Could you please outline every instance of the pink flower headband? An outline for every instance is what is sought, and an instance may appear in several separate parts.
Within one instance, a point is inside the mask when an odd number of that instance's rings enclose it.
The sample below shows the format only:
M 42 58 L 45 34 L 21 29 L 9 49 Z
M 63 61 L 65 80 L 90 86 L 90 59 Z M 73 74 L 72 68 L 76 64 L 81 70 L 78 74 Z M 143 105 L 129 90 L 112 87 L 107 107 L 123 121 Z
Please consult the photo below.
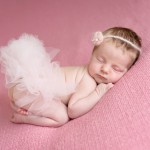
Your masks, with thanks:
M 95 32 L 93 38 L 92 37 L 92 41 L 94 45 L 95 46 L 96 46 L 100 45 L 103 41 L 104 39 L 109 38 L 113 38 L 118 39 L 127 43 L 132 46 L 132 47 L 136 49 L 140 52 L 141 52 L 141 48 L 140 48 L 128 40 L 123 38 L 119 36 L 111 35 L 106 35 L 106 36 L 101 33 L 103 32 L 97 31 L 99 32 Z

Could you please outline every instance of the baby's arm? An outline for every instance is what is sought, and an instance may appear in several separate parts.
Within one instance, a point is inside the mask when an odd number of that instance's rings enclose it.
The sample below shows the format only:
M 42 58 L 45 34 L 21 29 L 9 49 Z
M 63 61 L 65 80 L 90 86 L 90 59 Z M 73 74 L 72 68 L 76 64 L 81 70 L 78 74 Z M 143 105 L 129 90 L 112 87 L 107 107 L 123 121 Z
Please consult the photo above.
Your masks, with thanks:
M 101 83 L 96 87 L 96 91 L 100 98 L 101 97 L 108 91 L 108 90 L 114 86 L 112 83 L 104 84 L 106 83 Z
M 96 83 L 91 80 L 90 82 L 89 79 L 85 77 L 78 87 L 75 94 L 74 93 L 70 100 L 68 106 L 68 114 L 70 118 L 75 118 L 79 117 L 83 115 L 92 109 L 100 99 L 111 87 L 109 84 L 105 84 L 101 86 L 99 84 L 97 87 Z M 102 89 L 102 92 L 99 90 Z

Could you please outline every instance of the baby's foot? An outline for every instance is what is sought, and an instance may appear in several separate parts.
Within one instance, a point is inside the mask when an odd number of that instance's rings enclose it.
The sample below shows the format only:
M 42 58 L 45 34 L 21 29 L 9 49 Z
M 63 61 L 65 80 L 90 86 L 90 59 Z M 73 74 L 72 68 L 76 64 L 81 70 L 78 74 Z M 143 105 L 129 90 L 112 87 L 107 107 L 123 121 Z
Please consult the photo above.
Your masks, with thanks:
M 24 119 L 25 121 L 24 117 L 28 117 L 17 113 L 15 113 L 12 115 L 11 122 L 16 123 L 24 123 Z
M 19 113 L 23 115 L 28 115 L 28 110 L 24 109 L 25 108 L 20 108 L 16 111 Z

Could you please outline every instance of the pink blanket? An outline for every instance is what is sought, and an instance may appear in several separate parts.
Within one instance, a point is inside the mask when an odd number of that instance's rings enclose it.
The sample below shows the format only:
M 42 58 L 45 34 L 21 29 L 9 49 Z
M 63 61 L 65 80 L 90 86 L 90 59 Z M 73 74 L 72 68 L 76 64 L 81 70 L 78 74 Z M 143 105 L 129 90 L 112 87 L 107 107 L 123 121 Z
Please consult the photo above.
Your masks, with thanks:
M 55 58 L 63 65 L 79 65 L 88 62 L 92 50 L 92 46 L 90 42 L 91 38 L 91 33 L 98 30 L 103 30 L 110 27 L 117 26 L 122 26 L 134 29 L 143 38 L 143 52 L 139 60 L 135 65 L 101 100 L 89 113 L 77 119 L 71 121 L 62 127 L 56 128 L 40 127 L 31 125 L 19 124 L 14 124 L 9 121 L 11 114 L 11 110 L 5 87 L 4 86 L 4 76 L 0 74 L 0 149 L 5 150 L 28 150 L 26 149 L 35 150 L 111 150 L 148 150 L 150 147 L 150 78 L 150 49 L 150 44 L 149 40 L 150 36 L 150 8 L 150 0 L 141 1 L 139 0 L 134 1 L 128 0 L 123 1 L 115 0 L 107 0 L 103 1 L 97 0 L 88 0 L 84 1 L 78 0 L 74 1 L 70 0 L 54 0 L 44 0 L 40 1 L 32 0 L 19 1 L 15 0 L 1 0 L 0 5 L 0 46 L 6 45 L 9 39 L 20 36 L 23 32 L 35 34 L 44 41 L 45 45 L 61 49 L 60 54 Z

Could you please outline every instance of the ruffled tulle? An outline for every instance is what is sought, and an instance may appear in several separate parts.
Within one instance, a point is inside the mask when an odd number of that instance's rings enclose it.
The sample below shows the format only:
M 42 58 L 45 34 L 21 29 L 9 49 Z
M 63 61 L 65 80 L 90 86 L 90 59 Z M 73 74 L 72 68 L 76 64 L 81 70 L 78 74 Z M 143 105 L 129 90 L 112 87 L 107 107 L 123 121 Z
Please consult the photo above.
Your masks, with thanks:
M 65 82 L 65 79 L 63 74 L 58 63 L 56 62 L 52 62 L 52 60 L 58 52 L 59 50 L 54 49 L 50 51 L 50 54 L 47 53 L 45 48 L 42 42 L 36 37 L 32 35 L 24 34 L 18 39 L 14 39 L 9 42 L 7 46 L 1 47 L 0 52 L 0 59 L 2 71 L 5 75 L 6 79 L 6 84 L 7 88 L 12 88 L 10 87 L 16 86 L 14 93 L 14 97 L 17 99 L 16 103 L 20 108 L 28 104 L 32 106 L 28 109 L 34 109 L 41 111 L 45 109 L 50 104 L 52 100 L 59 99 L 59 97 L 68 95 L 74 92 L 75 85 L 71 84 Z M 39 99 L 44 101 L 37 107 L 37 103 Z

